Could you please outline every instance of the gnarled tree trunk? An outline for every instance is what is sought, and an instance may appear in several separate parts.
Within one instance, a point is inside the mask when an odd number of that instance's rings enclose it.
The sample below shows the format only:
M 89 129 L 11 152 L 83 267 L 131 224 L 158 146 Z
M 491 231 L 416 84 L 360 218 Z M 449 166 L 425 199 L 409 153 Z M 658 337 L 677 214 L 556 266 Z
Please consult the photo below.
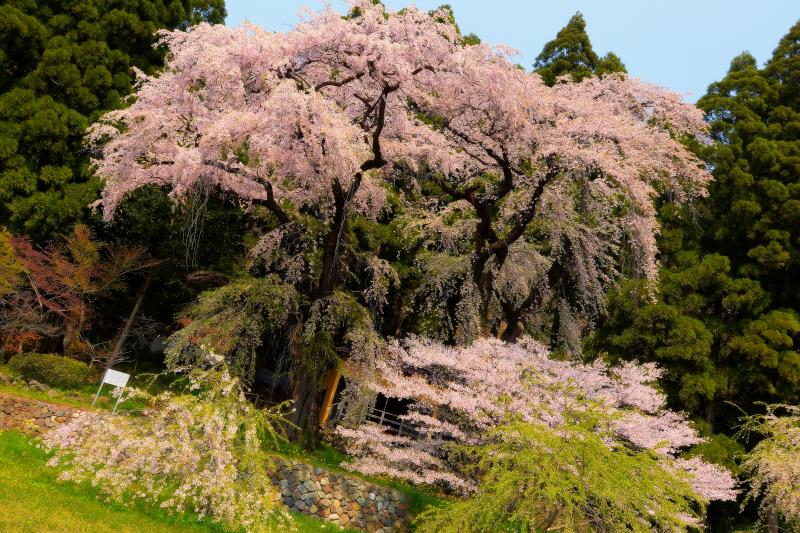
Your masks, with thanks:
M 295 440 L 300 441 L 307 446 L 314 447 L 318 443 L 320 424 L 319 418 L 322 392 L 318 380 L 303 364 L 304 347 L 298 329 L 290 342 L 290 351 L 295 364 L 292 381 L 293 414 L 291 420 L 296 427 L 290 429 L 289 434 Z M 322 270 L 315 296 L 318 300 L 328 297 L 337 287 L 341 281 L 338 267 L 339 257 L 343 243 L 347 238 L 347 208 L 361 183 L 362 175 L 358 173 L 346 192 L 336 181 L 333 187 L 335 212 L 326 238 L 322 262 Z
M 290 429 L 289 434 L 292 439 L 312 448 L 318 444 L 319 436 L 319 427 L 320 391 L 317 383 L 313 376 L 302 368 L 297 368 L 293 374 L 292 385 L 293 412 L 290 420 L 296 427 Z
M 780 529 L 778 512 L 773 504 L 767 512 L 766 522 L 765 527 L 767 533 L 779 533 Z

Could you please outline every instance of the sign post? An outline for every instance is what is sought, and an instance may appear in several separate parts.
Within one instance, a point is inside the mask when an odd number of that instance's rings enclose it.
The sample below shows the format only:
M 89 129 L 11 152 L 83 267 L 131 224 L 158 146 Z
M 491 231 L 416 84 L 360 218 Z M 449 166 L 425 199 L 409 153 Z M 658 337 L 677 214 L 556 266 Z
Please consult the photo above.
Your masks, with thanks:
M 107 383 L 118 388 L 122 388 L 112 411 L 114 414 L 123 395 L 124 389 L 131 375 L 111 369 L 107 369 L 104 375 L 93 401 L 92 406 L 94 406 L 98 398 L 104 384 Z

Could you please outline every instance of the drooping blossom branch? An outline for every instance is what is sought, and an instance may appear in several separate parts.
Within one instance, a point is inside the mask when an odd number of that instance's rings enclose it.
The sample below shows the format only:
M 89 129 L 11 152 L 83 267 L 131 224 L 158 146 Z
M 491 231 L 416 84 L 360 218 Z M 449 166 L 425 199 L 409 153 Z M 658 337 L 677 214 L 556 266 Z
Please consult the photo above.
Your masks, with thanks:
M 614 438 L 640 449 L 653 449 L 667 462 L 694 474 L 693 487 L 705 499 L 735 499 L 735 481 L 725 469 L 707 465 L 700 459 L 674 461 L 680 451 L 703 441 L 685 417 L 666 408 L 665 397 L 653 384 L 661 373 L 655 365 L 627 363 L 620 367 L 609 367 L 600 361 L 590 364 L 554 360 L 543 345 L 526 336 L 513 345 L 488 337 L 463 347 L 448 347 L 433 341 L 413 337 L 390 345 L 388 356 L 380 361 L 374 374 L 362 373 L 363 381 L 356 384 L 389 397 L 406 400 L 409 404 L 407 413 L 400 416 L 414 434 L 393 435 L 369 422 L 354 427 L 340 426 L 337 431 L 350 440 L 350 451 L 357 459 L 349 467 L 365 473 L 383 473 L 418 483 L 440 484 L 458 489 L 468 489 L 474 481 L 460 474 L 457 462 L 447 454 L 443 445 L 452 440 L 472 444 L 482 442 L 488 430 L 505 422 L 510 414 L 528 421 L 559 427 L 563 413 L 585 402 L 597 402 L 612 418 Z
M 747 437 L 757 436 L 761 439 L 746 456 L 743 465 L 750 487 L 745 501 L 759 501 L 762 518 L 767 522 L 775 521 L 779 515 L 791 526 L 800 527 L 800 407 L 785 405 L 768 405 L 764 414 L 750 416 L 745 418 L 741 428 L 740 436 Z
M 277 502 L 279 495 L 268 474 L 268 458 L 262 450 L 264 435 L 276 436 L 285 420 L 278 410 L 258 410 L 245 399 L 237 380 L 218 367 L 223 359 L 208 351 L 204 371 L 196 368 L 188 370 L 189 391 L 165 391 L 152 398 L 142 391 L 128 392 L 150 399 L 150 407 L 139 417 L 97 412 L 86 412 L 44 435 L 45 447 L 55 452 L 48 464 L 61 468 L 60 479 L 78 482 L 91 482 L 106 498 L 125 504 L 138 500 L 158 505 L 171 511 L 191 511 L 233 529 L 255 532 L 267 532 L 291 527 L 291 517 Z

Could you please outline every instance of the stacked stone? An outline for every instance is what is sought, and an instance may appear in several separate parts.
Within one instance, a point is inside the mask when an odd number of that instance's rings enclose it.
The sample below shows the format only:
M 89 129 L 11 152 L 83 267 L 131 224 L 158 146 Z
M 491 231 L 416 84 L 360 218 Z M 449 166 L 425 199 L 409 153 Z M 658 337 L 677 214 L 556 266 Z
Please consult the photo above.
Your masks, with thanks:
M 370 483 L 357 478 L 351 478 L 302 463 L 276 458 L 276 464 L 272 476 L 273 481 L 280 489 L 282 501 L 290 509 L 330 521 L 344 527 L 357 528 L 376 533 L 386 533 L 405 530 L 407 505 L 404 495 L 398 491 Z
M 3 395 L 0 395 L 0 429 L 12 429 L 35 435 L 64 423 L 70 418 L 78 415 L 78 410 L 42 401 Z

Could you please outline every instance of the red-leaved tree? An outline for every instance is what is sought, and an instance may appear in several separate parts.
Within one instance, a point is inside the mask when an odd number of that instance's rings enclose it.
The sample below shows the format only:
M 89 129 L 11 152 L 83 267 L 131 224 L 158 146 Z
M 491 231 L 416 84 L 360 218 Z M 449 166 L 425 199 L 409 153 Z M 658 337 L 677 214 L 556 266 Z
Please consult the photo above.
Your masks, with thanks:
M 103 354 L 92 349 L 94 344 L 85 335 L 91 328 L 98 300 L 126 288 L 125 282 L 131 273 L 154 266 L 140 247 L 112 247 L 93 239 L 88 227 L 77 224 L 62 244 L 53 244 L 40 249 L 23 236 L 2 235 L 3 245 L 11 251 L 10 260 L 0 270 L 15 281 L 12 288 L 0 294 L 0 304 L 3 308 L 1 327 L 4 335 L 4 348 L 20 351 L 25 347 L 37 349 L 57 349 L 69 355 L 93 359 Z

